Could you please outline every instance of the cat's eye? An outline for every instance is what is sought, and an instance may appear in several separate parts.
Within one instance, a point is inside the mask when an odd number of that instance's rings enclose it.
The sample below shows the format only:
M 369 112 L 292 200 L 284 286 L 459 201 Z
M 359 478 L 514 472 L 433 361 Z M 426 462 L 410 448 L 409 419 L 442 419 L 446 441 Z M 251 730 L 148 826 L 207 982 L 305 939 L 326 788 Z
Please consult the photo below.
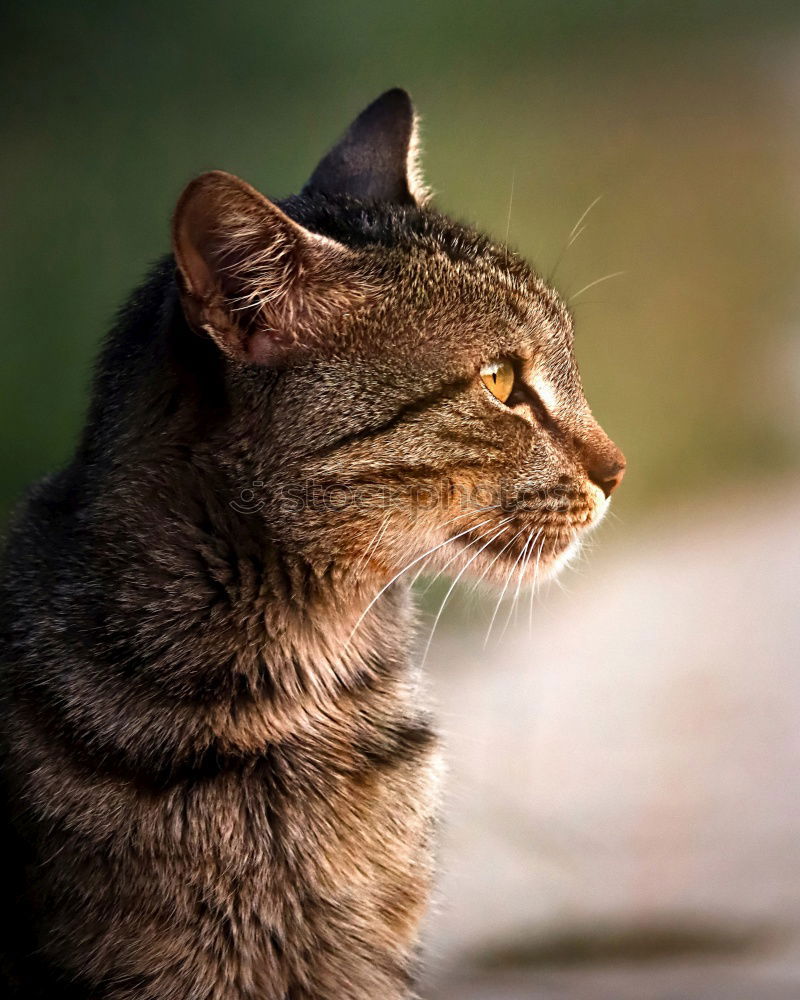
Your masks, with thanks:
M 494 397 L 502 403 L 506 403 L 510 396 L 514 387 L 515 379 L 515 370 L 513 364 L 507 360 L 497 360 L 483 366 L 480 370 L 480 377 L 484 384 Z

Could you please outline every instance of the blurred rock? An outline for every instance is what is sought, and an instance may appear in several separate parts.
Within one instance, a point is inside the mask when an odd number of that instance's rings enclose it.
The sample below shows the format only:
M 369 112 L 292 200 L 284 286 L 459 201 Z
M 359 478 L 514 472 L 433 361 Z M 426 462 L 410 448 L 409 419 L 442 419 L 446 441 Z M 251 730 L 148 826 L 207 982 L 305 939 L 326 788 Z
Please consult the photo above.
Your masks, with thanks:
M 585 564 L 565 576 L 566 593 L 550 588 L 537 597 L 530 634 L 526 600 L 502 639 L 503 608 L 487 650 L 481 648 L 492 605 L 469 617 L 483 629 L 458 624 L 435 641 L 429 659 L 449 763 L 438 909 L 430 923 L 432 979 L 444 984 L 504 950 L 532 948 L 532 966 L 548 965 L 547 942 L 575 928 L 719 928 L 721 934 L 774 938 L 774 952 L 782 977 L 800 997 L 800 964 L 790 960 L 800 916 L 800 801 L 796 783 L 800 765 L 800 547 L 798 483 L 785 483 L 748 494 L 725 495 L 629 530 L 613 521 L 603 528 L 601 543 Z M 568 985 L 563 993 L 515 992 L 513 985 L 496 997 L 584 996 Z M 599 986 L 591 998 L 663 995 Z M 718 981 L 719 993 L 691 992 L 679 987 L 669 997 L 738 997 Z M 791 995 L 753 987 L 749 999 Z M 468 992 L 462 983 L 459 1000 L 491 994 Z
M 721 965 L 713 962 L 686 965 L 673 963 L 644 967 L 621 966 L 580 971 L 540 971 L 536 973 L 506 972 L 491 976 L 482 975 L 456 979 L 436 992 L 434 1000 L 798 1000 L 798 979 L 796 973 L 770 967 L 739 963 Z

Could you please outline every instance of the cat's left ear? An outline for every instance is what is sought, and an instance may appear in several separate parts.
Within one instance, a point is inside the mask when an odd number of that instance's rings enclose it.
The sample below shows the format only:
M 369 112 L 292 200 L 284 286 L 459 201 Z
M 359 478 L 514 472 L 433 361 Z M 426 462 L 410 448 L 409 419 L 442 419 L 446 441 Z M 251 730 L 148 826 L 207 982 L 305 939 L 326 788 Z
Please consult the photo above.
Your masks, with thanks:
M 333 195 L 345 195 L 362 200 L 387 202 L 399 204 L 423 204 L 428 196 L 418 165 L 418 121 L 409 94 L 398 87 L 383 93 L 356 118 L 342 138 L 318 164 L 303 193 L 316 191 Z
M 180 277 L 179 285 L 184 314 L 191 325 L 208 333 L 225 354 L 240 360 L 273 366 L 285 364 L 297 353 L 332 340 L 344 316 L 365 298 L 372 285 L 357 265 L 353 252 L 334 240 L 312 232 L 289 218 L 282 210 L 242 180 L 219 170 L 200 176 L 189 184 L 178 202 L 173 219 L 173 250 Z

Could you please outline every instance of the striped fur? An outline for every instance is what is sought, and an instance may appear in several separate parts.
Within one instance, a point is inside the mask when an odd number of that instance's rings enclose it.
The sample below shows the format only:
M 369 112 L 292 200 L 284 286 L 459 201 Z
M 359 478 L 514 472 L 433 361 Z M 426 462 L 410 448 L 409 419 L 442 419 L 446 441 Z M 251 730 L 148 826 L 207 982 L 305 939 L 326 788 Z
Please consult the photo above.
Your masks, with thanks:
M 347 134 L 349 144 L 391 142 L 401 160 L 382 187 L 403 193 L 400 201 L 355 198 L 336 159 L 336 190 L 326 190 L 326 169 L 304 193 L 276 205 L 226 174 L 195 181 L 175 215 L 175 253 L 157 265 L 120 315 L 99 359 L 88 423 L 70 466 L 32 489 L 11 526 L 0 585 L 4 804 L 7 935 L 0 973 L 7 997 L 61 1000 L 398 1000 L 412 996 L 418 926 L 429 893 L 438 767 L 437 749 L 408 652 L 413 622 L 404 567 L 465 566 L 504 579 L 537 542 L 539 571 L 554 567 L 605 507 L 592 470 L 619 457 L 588 411 L 573 360 L 571 320 L 561 300 L 517 256 L 417 202 L 418 178 L 405 183 L 413 108 L 397 93 Z M 516 358 L 524 385 L 513 409 L 493 401 L 477 375 L 481 364 L 505 355 Z M 559 415 L 544 409 L 531 386 L 536 373 L 551 385 Z

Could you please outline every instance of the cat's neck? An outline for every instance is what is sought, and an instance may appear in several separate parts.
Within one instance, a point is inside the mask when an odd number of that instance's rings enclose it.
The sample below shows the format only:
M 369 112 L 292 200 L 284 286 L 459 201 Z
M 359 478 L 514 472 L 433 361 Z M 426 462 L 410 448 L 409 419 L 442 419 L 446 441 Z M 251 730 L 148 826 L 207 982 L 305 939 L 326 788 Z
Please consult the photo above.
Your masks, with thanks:
M 173 277 L 164 263 L 129 317 L 109 341 L 86 434 L 71 469 L 43 487 L 31 518 L 52 533 L 45 546 L 65 554 L 56 569 L 63 579 L 44 573 L 37 585 L 54 649 L 70 634 L 80 654 L 60 661 L 40 687 L 67 701 L 78 739 L 127 771 L 155 759 L 149 748 L 160 747 L 170 769 L 203 753 L 249 753 L 293 733 L 331 725 L 357 702 L 370 701 L 369 716 L 391 713 L 406 697 L 411 620 L 410 603 L 403 579 L 381 593 L 388 577 L 366 566 L 357 574 L 345 561 L 310 555 L 257 512 L 241 512 L 235 501 L 259 472 L 249 467 L 248 433 L 263 426 L 263 414 L 245 406 L 241 425 L 229 411 L 214 351 L 175 318 Z M 185 337 L 196 355 L 202 346 L 209 357 L 187 375 Z M 41 624 L 33 622 L 19 634 L 40 637 Z M 121 710 L 136 723 L 121 725 Z M 125 364 L 125 380 L 112 374 Z
M 127 710 L 152 720 L 146 739 L 169 744 L 173 759 L 193 759 L 199 751 L 239 755 L 259 752 L 265 745 L 322 728 L 335 729 L 337 720 L 367 704 L 373 717 L 403 711 L 412 695 L 406 656 L 412 620 L 406 585 L 400 580 L 387 588 L 379 576 L 357 576 L 334 563 L 321 568 L 271 537 L 259 518 L 238 513 L 226 500 L 227 494 L 205 468 L 202 475 L 177 454 L 170 465 L 161 456 L 139 469 L 127 466 L 114 483 L 106 483 L 82 519 L 90 536 L 79 572 L 85 576 L 90 603 L 81 613 L 102 624 L 102 641 L 87 650 L 94 661 L 85 667 L 94 685 L 93 717 L 117 736 L 112 712 L 121 680 L 129 690 Z M 151 707 L 161 697 L 169 707 L 172 729 Z

